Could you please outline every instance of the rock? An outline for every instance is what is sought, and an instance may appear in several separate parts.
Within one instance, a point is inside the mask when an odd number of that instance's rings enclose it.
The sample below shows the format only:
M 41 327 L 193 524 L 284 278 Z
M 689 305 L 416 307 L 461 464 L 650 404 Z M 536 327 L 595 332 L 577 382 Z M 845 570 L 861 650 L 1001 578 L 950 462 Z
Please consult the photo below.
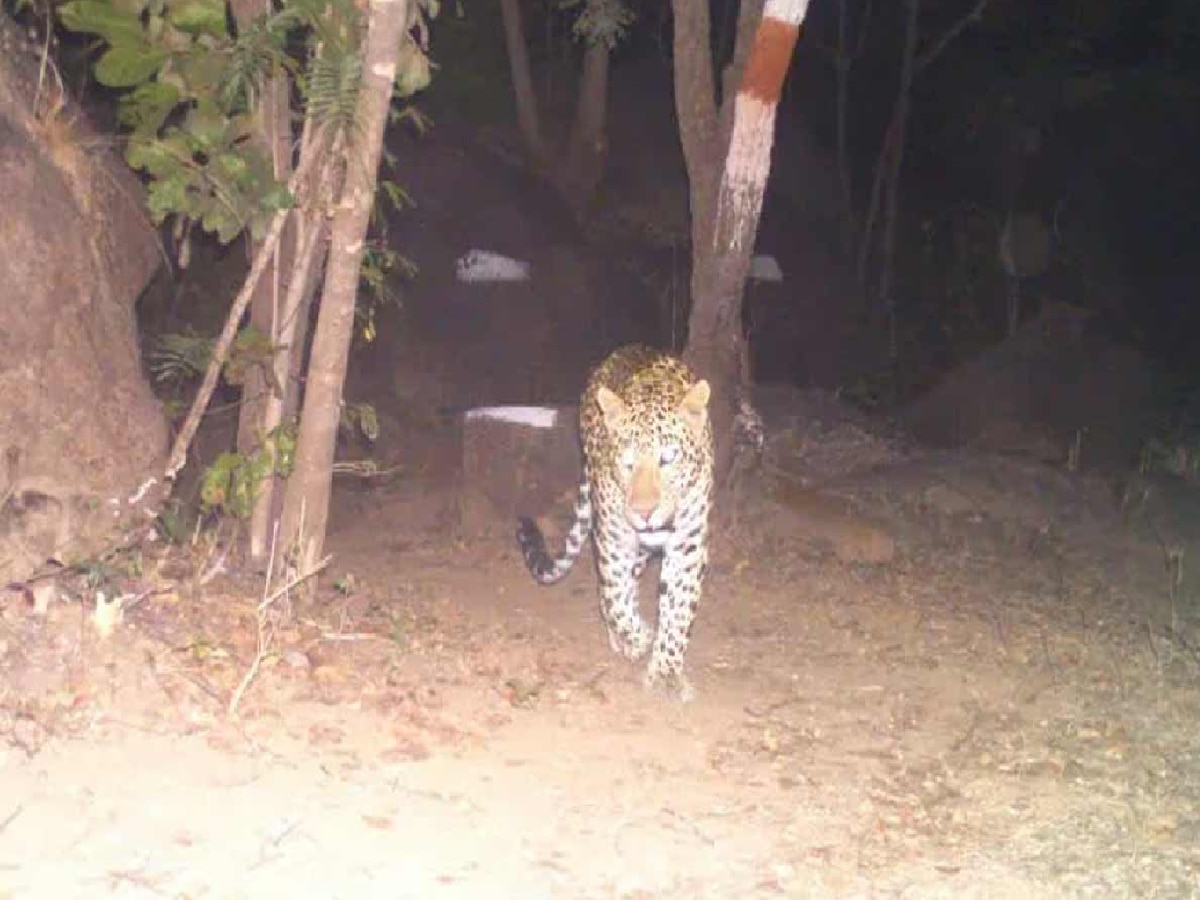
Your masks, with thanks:
M 1096 466 L 1124 468 L 1135 458 L 1147 431 L 1155 421 L 1154 386 L 1150 365 L 1137 351 L 1100 334 L 1091 326 L 1091 312 L 1063 305 L 1052 305 L 1026 324 L 1012 337 L 952 372 L 902 412 L 898 422 L 920 440 L 938 447 L 971 447 L 977 450 L 1032 457 L 1047 463 L 1065 464 L 1072 446 L 1078 443 L 1080 460 L 1085 469 Z
M 146 218 L 141 187 L 126 166 L 68 98 L 58 97 L 51 78 L 38 93 L 39 55 L 10 20 L 0 16 L 0 184 L 4 185 L 4 214 L 0 218 L 0 279 L 5 295 L 0 305 L 0 446 L 6 466 L 0 473 L 0 583 L 24 578 L 48 558 L 82 559 L 104 547 L 114 507 L 160 469 L 166 448 L 167 424 L 142 372 L 133 305 L 161 261 L 155 232 Z M 54 539 L 25 541 L 27 525 Z M 42 520 L 54 510 L 58 517 L 52 524 Z
M 579 482 L 581 470 L 581 452 L 578 440 L 578 415 L 575 407 L 509 407 L 476 408 L 463 415 L 463 477 L 460 498 L 460 525 L 464 537 L 476 537 L 488 534 L 512 535 L 518 515 L 540 516 L 567 493 L 573 494 Z

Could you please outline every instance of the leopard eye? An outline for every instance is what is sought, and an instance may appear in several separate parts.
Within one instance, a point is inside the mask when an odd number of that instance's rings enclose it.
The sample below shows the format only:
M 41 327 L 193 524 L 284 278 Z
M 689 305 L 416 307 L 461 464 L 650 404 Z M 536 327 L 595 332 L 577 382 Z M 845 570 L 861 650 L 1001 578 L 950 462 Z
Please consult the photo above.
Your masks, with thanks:
M 661 449 L 659 461 L 661 466 L 669 466 L 673 464 L 677 461 L 679 454 L 679 448 L 676 446 L 669 446 Z
M 621 468 L 627 472 L 631 472 L 634 467 L 636 454 L 632 448 L 627 448 L 620 454 L 619 461 Z

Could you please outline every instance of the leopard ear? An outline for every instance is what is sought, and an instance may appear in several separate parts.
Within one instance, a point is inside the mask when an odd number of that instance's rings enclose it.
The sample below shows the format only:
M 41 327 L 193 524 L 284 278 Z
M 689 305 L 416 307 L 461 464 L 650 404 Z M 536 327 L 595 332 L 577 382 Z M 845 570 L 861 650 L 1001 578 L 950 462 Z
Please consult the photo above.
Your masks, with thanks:
M 626 415 L 626 405 L 616 393 L 604 386 L 600 386 L 597 392 L 596 400 L 601 410 L 606 425 L 613 427 Z
M 707 422 L 708 416 L 708 405 L 711 393 L 710 384 L 705 380 L 701 379 L 689 389 L 681 401 L 678 408 L 680 413 L 690 426 L 697 432 L 702 431 Z

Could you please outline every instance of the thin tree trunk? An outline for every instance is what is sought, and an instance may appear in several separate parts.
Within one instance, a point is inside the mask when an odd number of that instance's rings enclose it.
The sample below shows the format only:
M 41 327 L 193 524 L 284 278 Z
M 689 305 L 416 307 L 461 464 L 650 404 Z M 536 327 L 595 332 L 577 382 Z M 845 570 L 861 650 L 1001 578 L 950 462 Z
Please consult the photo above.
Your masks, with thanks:
M 856 269 L 857 278 L 864 294 L 868 294 L 868 272 L 876 220 L 878 216 L 882 198 L 889 156 L 895 136 L 897 121 L 895 108 L 884 133 L 874 167 L 872 185 L 864 218 L 862 232 L 858 240 L 858 251 Z
M 308 313 L 315 291 L 319 264 L 325 255 L 327 231 L 326 212 L 332 207 L 331 196 L 342 167 L 320 142 L 319 130 L 310 117 L 303 124 L 299 156 L 314 155 L 325 157 L 318 169 L 313 189 L 306 192 L 293 212 L 288 228 L 289 277 L 282 307 L 276 310 L 276 325 L 272 340 L 278 348 L 272 362 L 274 384 L 278 389 L 267 394 L 262 412 L 261 435 L 265 438 L 298 414 L 309 321 Z M 276 526 L 282 515 L 287 488 L 286 480 L 274 473 L 274 459 L 270 473 L 256 498 L 251 517 L 251 558 L 261 560 L 270 552 Z M 268 450 L 274 454 L 275 444 L 267 443 Z
M 304 210 L 293 219 L 296 241 L 293 276 L 280 314 L 277 340 L 281 349 L 273 359 L 274 381 L 283 388 L 268 395 L 263 418 L 264 434 L 269 434 L 298 413 L 301 393 L 300 387 L 308 328 L 308 313 L 315 291 L 319 260 L 324 256 L 327 230 L 322 212 Z M 265 531 L 266 552 L 270 552 L 271 537 L 283 511 L 287 482 L 273 473 L 271 480 L 272 490 L 257 497 L 251 522 Z M 329 208 L 322 203 L 319 209 Z
M 575 120 L 570 140 L 563 176 L 568 200 L 578 214 L 586 209 L 602 179 L 607 158 L 606 120 L 607 112 L 610 50 L 602 41 L 592 41 L 586 46 Z
M 875 225 L 882 199 L 891 154 L 895 152 L 893 145 L 903 130 L 898 102 L 884 133 L 876 159 L 872 186 L 862 231 L 858 238 L 857 271 L 859 283 L 866 293 L 869 262 Z M 947 48 L 969 25 L 980 21 L 991 0 L 976 0 L 975 6 L 946 29 L 931 48 L 911 62 L 911 72 L 908 77 L 910 86 L 917 75 L 936 60 Z M 910 17 L 913 30 L 910 44 L 906 43 L 906 52 L 911 49 L 915 53 L 917 20 L 910 7 Z M 910 92 L 902 89 L 899 96 L 907 97 Z
M 537 98 L 533 88 L 528 49 L 524 32 L 519 0 L 500 0 L 507 52 L 509 60 L 519 129 L 531 156 L 538 165 L 545 164 L 547 153 L 540 127 Z
M 887 179 L 887 192 L 880 276 L 877 298 L 887 315 L 889 340 L 889 357 L 894 376 L 898 375 L 898 350 L 897 317 L 891 282 L 894 256 L 895 236 L 899 211 L 899 181 L 903 163 L 907 120 L 915 69 L 916 48 L 920 0 L 908 0 L 908 9 L 899 93 L 896 105 L 895 125 L 892 136 Z M 898 381 L 894 378 L 893 390 L 899 391 Z
M 407 20 L 408 0 L 370 0 L 360 85 L 355 114 L 356 129 L 350 139 L 345 180 L 333 221 L 324 292 L 311 354 L 293 475 L 290 481 L 281 526 L 281 547 L 297 549 L 297 571 L 310 572 L 321 557 L 327 530 L 335 446 L 353 326 L 358 281 L 368 225 L 376 187 L 383 136 Z
M 274 216 L 263 240 L 262 251 L 255 259 L 241 289 L 232 304 L 224 325 L 214 344 L 210 361 L 188 414 L 179 428 L 163 473 L 163 484 L 169 488 L 186 462 L 187 452 L 199 426 L 200 421 L 216 387 L 223 366 L 238 329 L 255 290 L 266 269 L 268 261 L 278 243 L 290 214 L 289 210 L 281 210 Z M 301 160 L 288 185 L 289 190 L 294 196 L 306 184 L 318 160 L 315 155 L 311 160 Z M 157 508 L 164 496 L 136 503 L 135 509 L 153 509 L 157 515 Z
M 292 143 L 289 96 L 290 82 L 285 71 L 274 71 L 264 82 L 262 93 L 257 98 L 256 112 L 257 124 L 253 139 L 260 150 L 271 162 L 276 181 L 287 182 L 292 172 Z M 276 392 L 286 385 L 277 375 L 280 368 L 286 371 L 289 348 L 278 351 L 285 358 L 273 360 L 276 377 L 270 379 L 257 367 L 249 368 L 242 386 L 237 439 L 237 452 L 246 455 L 256 453 L 267 435 L 278 425 Z M 250 304 L 249 322 L 271 341 L 273 346 L 287 346 L 280 338 L 280 298 L 290 293 L 290 287 L 297 274 L 291 267 L 296 253 L 294 219 L 286 225 L 273 256 L 267 277 L 260 280 Z M 269 475 L 258 487 L 249 523 L 248 549 L 251 560 L 262 560 L 267 553 L 272 520 L 273 497 L 283 484 L 273 475 Z M 231 6 L 239 32 L 243 32 L 272 11 L 270 0 L 233 0 Z M 262 251 L 260 241 L 251 248 L 255 256 Z
M 853 184 L 850 171 L 847 126 L 849 99 L 849 77 L 852 64 L 858 55 L 865 38 L 870 12 L 870 3 L 863 13 L 863 19 L 858 36 L 858 46 L 852 51 L 849 44 L 850 14 L 848 0 L 837 0 L 837 31 L 835 65 L 836 77 L 835 120 L 835 146 L 842 210 L 842 236 L 843 252 L 851 259 L 855 251 L 855 233 Z

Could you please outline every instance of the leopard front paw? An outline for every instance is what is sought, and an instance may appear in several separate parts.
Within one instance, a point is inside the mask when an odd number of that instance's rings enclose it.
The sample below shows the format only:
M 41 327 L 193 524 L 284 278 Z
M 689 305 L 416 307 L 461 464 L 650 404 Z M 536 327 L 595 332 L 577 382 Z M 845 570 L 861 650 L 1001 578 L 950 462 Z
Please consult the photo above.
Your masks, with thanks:
M 609 629 L 608 633 L 611 650 L 628 660 L 635 661 L 645 656 L 649 649 L 652 641 L 652 635 L 644 628 L 639 631 L 635 630 L 630 635 L 625 635 L 613 629 Z
M 696 700 L 696 691 L 689 679 L 680 671 L 666 671 L 661 667 L 657 667 L 652 663 L 643 677 L 643 685 L 646 690 L 686 704 Z

